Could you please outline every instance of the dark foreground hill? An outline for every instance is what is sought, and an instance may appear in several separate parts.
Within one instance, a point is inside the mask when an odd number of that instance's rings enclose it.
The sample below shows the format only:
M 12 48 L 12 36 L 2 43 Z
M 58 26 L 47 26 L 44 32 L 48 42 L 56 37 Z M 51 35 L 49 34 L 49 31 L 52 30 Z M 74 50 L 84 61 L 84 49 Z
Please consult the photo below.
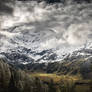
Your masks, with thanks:
M 16 69 L 13 67 L 7 64 L 5 60 L 1 59 L 0 60 L 0 92 L 71 92 L 72 89 L 73 91 L 73 86 L 74 86 L 72 82 L 71 87 L 68 87 L 68 84 L 71 82 L 63 82 L 63 78 L 61 82 L 61 76 L 58 76 L 51 78 L 51 76 L 46 75 L 49 77 L 47 78 L 43 80 L 40 79 L 39 76 L 34 76 L 33 74 L 30 74 L 32 75 L 33 75 L 33 76 L 30 76 L 31 75 L 29 74 L 24 72 L 24 71 L 17 69 Z M 59 82 L 55 82 L 54 83 L 53 78 L 56 78 L 57 81 L 57 77 L 60 81 Z M 68 83 L 66 86 L 65 83 Z M 43 77 L 45 78 L 45 76 Z
M 48 74 L 42 73 L 44 74 L 36 73 L 26 73 L 23 71 L 15 68 L 10 65 L 9 65 L 4 61 L 6 60 L 0 59 L 0 92 L 91 92 L 92 90 L 92 84 L 91 80 L 84 80 L 80 79 L 77 77 L 70 76 L 64 75 Z
M 23 71 L 12 68 L 12 66 L 9 66 L 6 62 L 5 64 L 5 60 L 1 59 L 0 60 L 0 92 L 39 92 L 44 89 L 42 89 L 42 88 L 41 84 L 42 85 L 41 81 L 39 79 L 35 78 L 31 78 L 24 72 Z M 45 91 L 43 91 L 41 91 L 43 92 Z M 39 90 L 40 88 L 40 91 Z

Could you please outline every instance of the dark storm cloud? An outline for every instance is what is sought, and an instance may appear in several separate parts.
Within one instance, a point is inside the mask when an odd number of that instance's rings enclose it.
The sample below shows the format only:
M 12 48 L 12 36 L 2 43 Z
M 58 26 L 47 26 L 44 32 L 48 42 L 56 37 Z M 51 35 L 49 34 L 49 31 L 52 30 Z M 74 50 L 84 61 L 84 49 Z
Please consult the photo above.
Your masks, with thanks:
M 12 7 L 8 5 L 8 3 L 12 3 L 12 5 L 14 1 L 10 0 L 0 0 L 0 14 L 12 14 L 13 10 L 13 8 Z
M 73 4 L 69 4 L 64 6 L 63 4 L 50 4 L 50 5 L 45 2 L 40 3 L 32 2 L 33 3 L 27 2 L 16 2 L 15 6 L 13 8 L 13 18 L 12 16 L 10 17 L 5 16 L 3 17 L 2 28 L 6 28 L 7 29 L 14 26 L 24 24 L 22 23 L 28 24 L 29 22 L 29 27 L 25 26 L 15 30 L 13 31 L 17 31 L 15 33 L 8 31 L 6 32 L 2 31 L 1 34 L 6 36 L 8 38 L 1 38 L 5 40 L 5 42 L 2 40 L 3 45 L 2 48 L 7 49 L 8 49 L 7 43 L 10 47 L 10 43 L 12 49 L 14 45 L 8 41 L 10 39 L 15 40 L 14 37 L 17 39 L 16 37 L 18 36 L 20 38 L 22 34 L 25 35 L 27 28 L 29 31 L 29 32 L 25 38 L 24 37 L 17 41 L 20 47 L 22 45 L 26 47 L 27 49 L 27 46 L 29 47 L 34 43 L 30 43 L 33 41 L 30 41 L 31 37 L 30 36 L 31 32 L 32 32 L 36 33 L 35 38 L 37 35 L 40 40 L 39 44 L 36 43 L 36 46 L 40 45 L 39 48 L 54 48 L 60 46 L 62 49 L 62 45 L 67 51 L 67 48 L 69 48 L 69 46 L 74 46 L 72 47 L 79 46 L 85 44 L 85 42 L 90 41 L 92 41 L 92 37 L 91 39 L 92 33 L 92 5 L 91 3 Z M 21 39 L 24 39 L 24 42 L 22 43 Z M 25 39 L 28 39 L 28 42 L 25 41 Z M 28 45 L 24 45 L 27 44 L 29 44 Z M 67 0 L 70 1 L 72 0 Z M 38 35 L 39 34 L 41 35 Z M 27 38 L 28 37 L 30 38 Z

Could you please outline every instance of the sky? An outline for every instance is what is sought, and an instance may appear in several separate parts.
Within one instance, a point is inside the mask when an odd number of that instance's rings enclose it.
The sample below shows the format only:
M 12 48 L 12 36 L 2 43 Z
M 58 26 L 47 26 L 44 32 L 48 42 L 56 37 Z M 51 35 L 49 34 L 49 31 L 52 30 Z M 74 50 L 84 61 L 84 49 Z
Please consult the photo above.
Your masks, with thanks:
M 19 46 L 20 47 L 30 48 L 34 50 L 54 49 L 57 50 L 58 53 L 65 52 L 65 53 L 73 51 L 83 46 L 88 42 L 92 42 L 92 3 L 80 3 L 82 4 L 73 3 L 65 5 L 61 3 L 55 4 L 47 4 L 44 2 L 38 3 L 34 1 L 29 2 L 31 1 L 25 2 L 18 1 L 13 4 L 9 3 L 8 2 L 7 7 L 9 7 L 10 11 L 8 10 L 10 12 L 5 12 L 5 15 L 3 12 L 3 15 L 0 15 L 1 19 L 1 23 L 0 40 L 0 52 L 6 52 L 10 50 L 10 49 L 14 49 L 17 50 Z

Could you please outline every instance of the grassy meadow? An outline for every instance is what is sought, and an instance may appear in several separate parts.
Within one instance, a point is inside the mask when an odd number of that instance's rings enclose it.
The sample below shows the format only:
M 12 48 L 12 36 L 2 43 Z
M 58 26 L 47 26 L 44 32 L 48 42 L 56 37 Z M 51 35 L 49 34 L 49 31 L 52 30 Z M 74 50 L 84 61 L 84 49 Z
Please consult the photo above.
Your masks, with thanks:
M 64 75 L 51 74 L 45 73 L 33 73 L 32 72 L 31 77 L 39 78 L 43 83 L 48 85 L 48 87 L 51 83 L 52 87 L 53 85 L 56 90 L 55 92 L 91 92 L 92 88 L 91 90 L 91 86 L 90 83 L 91 85 L 91 80 L 85 80 L 79 75 L 76 76 Z

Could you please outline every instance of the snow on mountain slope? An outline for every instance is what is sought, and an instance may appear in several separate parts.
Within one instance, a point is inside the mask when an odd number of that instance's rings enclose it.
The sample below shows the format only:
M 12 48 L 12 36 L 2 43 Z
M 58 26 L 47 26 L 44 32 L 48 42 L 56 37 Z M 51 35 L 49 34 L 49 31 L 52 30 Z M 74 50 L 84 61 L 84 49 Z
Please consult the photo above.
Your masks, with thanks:
M 0 51 L 1 55 L 4 55 L 9 61 L 26 64 L 32 62 L 32 63 L 37 62 L 49 62 L 62 60 L 64 58 L 70 53 L 75 52 L 73 51 L 79 50 L 87 43 L 92 42 L 92 3 L 88 3 L 76 4 L 78 3 L 69 4 L 65 5 L 61 3 L 55 4 L 51 4 L 49 5 L 44 2 L 38 3 L 36 1 L 32 1 L 24 2 L 17 1 L 15 4 L 15 6 L 11 5 L 11 6 L 13 9 L 14 10 L 12 15 L 6 15 L 0 16 L 1 18 L 1 22 L 0 41 Z M 91 46 L 86 46 L 89 47 Z

